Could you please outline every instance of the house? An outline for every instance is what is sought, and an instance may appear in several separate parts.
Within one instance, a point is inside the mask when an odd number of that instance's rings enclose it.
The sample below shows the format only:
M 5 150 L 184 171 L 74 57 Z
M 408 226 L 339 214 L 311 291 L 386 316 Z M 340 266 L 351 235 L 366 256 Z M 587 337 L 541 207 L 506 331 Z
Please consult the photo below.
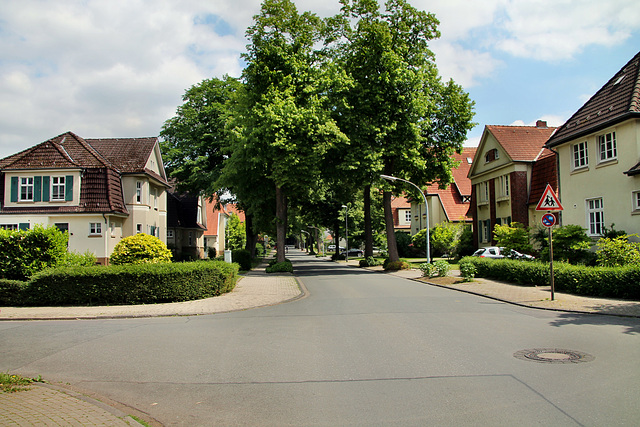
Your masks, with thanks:
M 167 245 L 172 251 L 174 255 L 174 259 L 180 260 L 193 259 L 202 259 L 206 257 L 205 240 L 206 225 L 207 223 L 206 201 L 204 197 L 177 193 L 173 187 L 168 190 L 167 197 Z
M 411 233 L 412 211 L 411 203 L 407 197 L 403 196 L 392 196 L 391 205 L 394 224 L 394 230 L 402 232 Z
M 562 213 L 562 223 L 580 225 L 585 228 L 588 235 L 598 239 L 606 228 L 611 228 L 614 223 L 616 230 L 623 230 L 630 234 L 640 233 L 640 51 L 611 78 L 608 82 L 559 128 L 545 145 L 558 154 L 559 196 L 564 209 Z
M 245 222 L 245 215 L 243 211 L 239 210 L 236 204 L 231 203 L 223 204 L 219 203 L 217 199 L 206 200 L 206 230 L 204 234 L 204 243 L 205 249 L 214 248 L 218 256 L 222 255 L 226 247 L 226 226 L 228 221 L 232 214 L 237 214 L 241 222 Z
M 516 222 L 529 226 L 535 223 L 538 215 L 535 211 L 535 207 L 547 183 L 557 190 L 554 153 L 545 148 L 545 144 L 555 130 L 544 121 L 538 120 L 535 126 L 504 126 L 486 125 L 468 175 L 472 186 L 472 197 L 468 215 L 473 218 L 473 228 L 474 242 L 477 247 L 491 246 L 493 242 L 493 229 L 496 224 L 508 224 Z
M 40 144 L 0 160 L 0 228 L 27 229 L 36 224 L 56 227 L 69 232 L 69 250 L 94 253 L 100 263 L 106 264 L 115 246 L 122 237 L 144 232 L 166 241 L 166 190 L 168 186 L 157 138 L 93 139 L 85 139 L 71 132 L 66 132 Z
M 452 169 L 453 183 L 441 189 L 438 184 L 429 184 L 425 194 L 429 208 L 429 227 L 432 228 L 436 225 L 445 222 L 459 223 L 470 222 L 471 218 L 467 217 L 471 199 L 472 189 L 471 182 L 467 176 L 476 152 L 476 147 L 465 147 L 460 154 L 454 154 L 454 158 L 459 164 L 456 168 Z M 415 234 L 426 226 L 426 216 L 423 200 L 411 200 L 411 234 Z

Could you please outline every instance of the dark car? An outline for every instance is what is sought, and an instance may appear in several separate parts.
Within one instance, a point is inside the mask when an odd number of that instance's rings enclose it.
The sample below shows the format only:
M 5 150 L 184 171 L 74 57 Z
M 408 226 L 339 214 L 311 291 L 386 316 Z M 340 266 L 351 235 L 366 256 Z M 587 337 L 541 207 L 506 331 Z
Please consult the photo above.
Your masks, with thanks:
M 348 250 L 348 255 L 350 257 L 362 257 L 365 255 L 364 254 L 363 250 L 353 248 Z M 345 255 L 347 252 L 347 251 L 343 251 L 342 250 L 341 255 Z

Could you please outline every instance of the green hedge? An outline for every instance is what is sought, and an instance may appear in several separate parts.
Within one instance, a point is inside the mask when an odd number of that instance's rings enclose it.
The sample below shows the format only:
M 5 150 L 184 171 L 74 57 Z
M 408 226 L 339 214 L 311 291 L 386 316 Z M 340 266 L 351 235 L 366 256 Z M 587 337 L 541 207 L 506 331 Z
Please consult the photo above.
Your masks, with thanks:
M 0 279 L 0 305 L 10 306 L 21 305 L 23 292 L 28 285 L 28 282 L 18 281 L 16 280 Z
M 588 296 L 609 297 L 640 300 L 640 266 L 612 267 L 598 267 L 578 266 L 560 262 L 554 262 L 554 282 L 556 291 Z M 549 263 L 502 259 L 492 259 L 473 257 L 466 257 L 461 260 L 460 264 L 469 263 L 476 267 L 476 277 L 481 277 L 505 281 L 518 284 L 531 286 L 540 285 L 549 285 L 550 277 Z
M 170 263 L 114 266 L 72 267 L 46 270 L 37 274 L 24 286 L 6 281 L 0 284 L 8 292 L 0 292 L 0 305 L 13 305 L 92 305 L 143 304 L 184 301 L 205 298 L 228 292 L 234 288 L 237 279 L 238 265 L 215 261 L 210 262 Z
M 240 270 L 247 271 L 251 270 L 252 266 L 252 257 L 249 251 L 245 249 L 237 249 L 232 251 L 232 261 L 239 264 Z

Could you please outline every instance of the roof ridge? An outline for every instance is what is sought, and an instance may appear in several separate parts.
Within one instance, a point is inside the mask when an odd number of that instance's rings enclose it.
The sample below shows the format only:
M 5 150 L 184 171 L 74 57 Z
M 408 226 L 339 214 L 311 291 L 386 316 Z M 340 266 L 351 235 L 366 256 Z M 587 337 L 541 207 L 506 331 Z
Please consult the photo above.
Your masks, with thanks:
M 637 68 L 637 72 L 635 86 L 632 92 L 631 97 L 629 108 L 629 112 L 640 112 L 640 64 L 638 64 L 636 68 Z M 640 52 L 635 58 L 636 60 L 640 62 Z

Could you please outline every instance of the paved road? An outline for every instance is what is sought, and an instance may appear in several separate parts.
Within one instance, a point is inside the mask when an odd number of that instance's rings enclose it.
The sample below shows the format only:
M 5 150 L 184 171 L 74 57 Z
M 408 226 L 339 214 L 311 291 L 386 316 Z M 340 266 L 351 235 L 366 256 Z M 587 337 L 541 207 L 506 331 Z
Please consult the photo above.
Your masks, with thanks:
M 291 303 L 233 313 L 197 317 L 0 323 L 0 370 L 42 376 L 52 381 L 62 381 L 142 410 L 166 425 L 599 425 L 635 425 L 640 417 L 638 398 L 640 391 L 640 320 L 606 316 L 570 315 L 518 307 L 387 275 L 338 266 L 291 253 L 297 273 L 309 291 L 309 297 Z M 540 362 L 513 357 L 522 349 L 540 349 Z M 560 350 L 567 349 L 586 360 L 572 364 Z

